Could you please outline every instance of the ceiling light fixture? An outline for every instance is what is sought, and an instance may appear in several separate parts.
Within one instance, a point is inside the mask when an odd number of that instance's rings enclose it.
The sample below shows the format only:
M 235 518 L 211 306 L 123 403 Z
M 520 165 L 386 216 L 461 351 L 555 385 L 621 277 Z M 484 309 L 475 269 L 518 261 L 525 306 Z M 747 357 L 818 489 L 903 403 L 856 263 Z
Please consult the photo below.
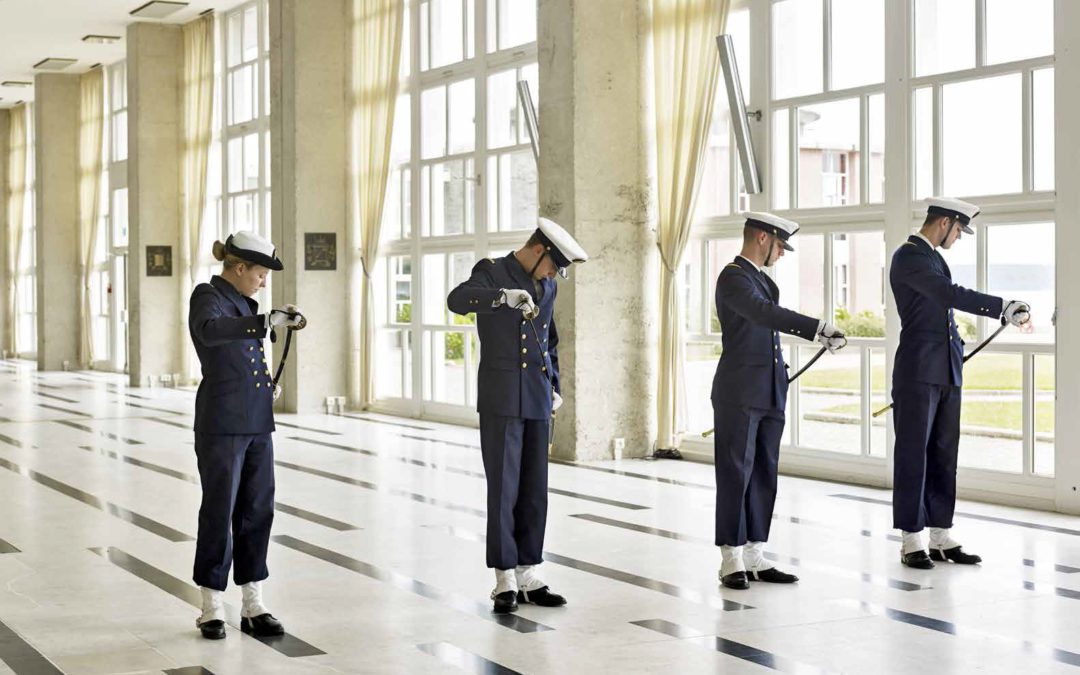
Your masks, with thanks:
M 33 69 L 55 71 L 63 70 L 75 64 L 78 60 L 69 58 L 59 58 L 49 57 L 33 65 Z
M 83 37 L 81 40 L 86 43 L 99 44 L 113 44 L 121 40 L 120 36 L 90 34 Z
M 33 83 L 28 81 L 4 81 L 0 82 L 0 86 L 9 87 L 31 87 Z
M 169 0 L 152 0 L 129 12 L 131 15 L 139 18 L 156 19 L 162 19 L 174 13 L 187 7 L 189 3 Z

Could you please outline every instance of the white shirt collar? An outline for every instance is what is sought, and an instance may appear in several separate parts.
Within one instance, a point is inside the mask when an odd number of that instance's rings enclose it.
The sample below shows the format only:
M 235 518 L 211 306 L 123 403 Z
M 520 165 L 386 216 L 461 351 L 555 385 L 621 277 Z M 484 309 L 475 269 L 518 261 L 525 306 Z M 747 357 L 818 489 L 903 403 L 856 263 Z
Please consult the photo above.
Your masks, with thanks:
M 747 261 L 749 263 L 753 266 L 756 271 L 761 272 L 761 271 L 760 267 L 744 256 L 740 254 L 737 257 Z
M 934 250 L 938 249 L 928 238 L 919 231 L 914 233 L 914 236 L 918 237 L 924 241 Z

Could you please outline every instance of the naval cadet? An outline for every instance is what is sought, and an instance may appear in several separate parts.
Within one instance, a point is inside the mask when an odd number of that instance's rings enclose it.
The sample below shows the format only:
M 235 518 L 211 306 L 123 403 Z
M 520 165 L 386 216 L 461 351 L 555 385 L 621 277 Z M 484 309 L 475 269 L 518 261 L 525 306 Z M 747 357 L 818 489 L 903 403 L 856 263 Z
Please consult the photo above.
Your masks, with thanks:
M 234 583 L 242 587 L 241 631 L 262 636 L 283 635 L 283 626 L 266 608 L 262 599 L 262 583 L 268 576 L 266 556 L 274 510 L 275 483 L 271 432 L 275 429 L 272 405 L 280 393 L 271 376 L 262 341 L 269 331 L 273 337 L 275 328 L 300 329 L 306 322 L 293 304 L 260 315 L 254 296 L 265 285 L 270 272 L 284 269 L 271 242 L 253 232 L 241 231 L 213 244 L 213 256 L 224 264 L 221 273 L 195 288 L 190 299 L 189 331 L 201 365 L 202 379 L 197 392 L 194 427 L 196 456 L 203 493 L 199 516 L 193 579 L 201 591 L 202 612 L 196 623 L 205 639 L 225 638 L 223 594 L 231 565 Z
M 463 316 L 474 312 L 481 346 L 477 390 L 482 453 L 487 486 L 486 564 L 495 570 L 496 584 L 491 594 L 495 613 L 515 612 L 520 602 L 549 607 L 565 605 L 565 598 L 551 591 L 539 575 L 546 524 L 550 423 L 561 402 L 557 349 L 558 339 L 553 313 L 557 290 L 555 274 L 566 278 L 569 265 L 587 261 L 587 254 L 564 228 L 545 218 L 539 218 L 538 226 L 523 247 L 501 258 L 481 260 L 473 269 L 470 278 L 448 293 L 448 309 Z
M 717 281 L 715 299 L 722 337 L 722 353 L 715 372 L 711 397 L 714 414 L 714 451 L 717 492 L 715 510 L 715 544 L 721 548 L 722 563 L 719 575 L 723 586 L 734 589 L 749 589 L 750 580 L 773 583 L 795 583 L 797 576 L 778 570 L 764 556 L 764 544 L 768 539 L 776 493 L 779 449 L 784 427 L 788 377 L 780 342 L 780 332 L 819 342 L 833 354 L 847 344 L 844 334 L 830 323 L 783 308 L 779 303 L 779 288 L 763 270 L 774 265 L 786 252 L 794 250 L 789 241 L 800 227 L 794 222 L 769 213 L 746 213 L 741 253 L 721 271 Z
M 974 235 L 970 224 L 980 211 L 976 205 L 953 199 L 937 197 L 929 199 L 927 213 L 922 228 L 895 251 L 890 268 L 890 283 L 902 325 L 892 373 L 893 420 L 895 433 L 893 501 L 893 525 L 902 532 L 901 563 L 920 570 L 934 568 L 934 561 L 973 564 L 981 562 L 981 557 L 964 551 L 951 534 L 956 496 L 956 477 L 960 427 L 964 343 L 958 331 L 953 309 L 1008 322 L 1016 326 L 1030 321 L 1030 305 L 1020 301 L 1004 302 L 1002 298 L 970 290 L 953 283 L 949 266 L 938 249 L 949 249 L 965 234 Z M 928 556 L 921 532 L 926 527 L 930 527 Z

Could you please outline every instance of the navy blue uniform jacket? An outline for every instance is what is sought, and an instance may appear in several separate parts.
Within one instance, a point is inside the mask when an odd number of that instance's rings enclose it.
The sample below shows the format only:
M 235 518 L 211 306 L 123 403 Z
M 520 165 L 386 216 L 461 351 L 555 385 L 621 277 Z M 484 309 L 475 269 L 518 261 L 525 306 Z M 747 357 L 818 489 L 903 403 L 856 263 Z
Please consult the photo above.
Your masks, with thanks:
M 902 326 L 893 368 L 893 383 L 912 382 L 949 386 L 962 386 L 962 375 L 964 343 L 959 334 L 953 314 L 953 308 L 969 313 L 998 319 L 1002 314 L 1003 304 L 1000 298 L 967 289 L 952 282 L 951 272 L 944 258 L 923 239 L 913 235 L 894 252 L 890 270 L 890 283 Z
M 553 313 L 557 288 L 554 280 L 544 278 L 540 283 L 539 297 L 529 276 L 512 254 L 496 259 L 483 259 L 474 266 L 470 278 L 451 291 L 446 301 L 451 311 L 461 315 L 475 312 L 481 352 L 478 374 L 477 412 L 485 414 L 532 419 L 550 419 L 552 410 L 552 391 L 560 392 L 557 349 L 558 339 Z M 493 309 L 492 304 L 500 294 L 500 289 L 525 289 L 533 298 L 540 310 L 538 317 L 532 321 L 536 334 L 524 318 L 522 311 L 503 305 Z
M 231 283 L 216 275 L 208 283 L 198 284 L 190 297 L 189 330 L 201 365 L 202 379 L 197 393 L 194 427 L 196 433 L 251 435 L 269 433 L 275 430 L 273 415 L 273 384 L 262 341 L 266 333 L 263 316 L 257 314 L 258 302 L 240 294 Z
M 788 387 L 786 367 L 780 345 L 780 332 L 798 336 L 808 340 L 815 340 L 819 320 L 779 306 L 779 290 L 774 281 L 740 256 L 722 270 L 716 284 L 716 306 L 722 333 L 722 353 L 713 379 L 712 402 L 766 409 L 784 410 Z

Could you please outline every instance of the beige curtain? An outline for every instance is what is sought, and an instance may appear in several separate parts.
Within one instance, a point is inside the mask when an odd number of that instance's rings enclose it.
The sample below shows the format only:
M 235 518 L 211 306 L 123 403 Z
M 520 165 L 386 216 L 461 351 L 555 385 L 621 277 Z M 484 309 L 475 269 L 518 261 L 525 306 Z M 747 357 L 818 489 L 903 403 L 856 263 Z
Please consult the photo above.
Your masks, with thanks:
M 658 402 L 658 448 L 676 448 L 679 444 L 685 405 L 682 352 L 682 319 L 678 278 L 681 261 L 689 236 L 712 115 L 720 61 L 714 37 L 724 31 L 731 0 L 652 0 L 652 36 L 658 204 L 658 244 L 662 258 L 661 276 Z
M 192 360 L 187 326 L 188 300 L 197 274 L 200 248 L 204 238 L 203 217 L 206 205 L 208 164 L 212 135 L 214 84 L 214 14 L 208 14 L 183 26 L 182 117 L 182 146 L 181 229 L 178 270 L 181 278 L 179 286 L 181 315 L 178 325 L 181 360 L 180 376 L 185 383 L 188 379 Z
M 21 105 L 10 110 L 7 167 L 7 222 L 8 230 L 5 234 L 7 238 L 7 257 L 6 261 L 8 277 L 11 281 L 8 289 L 9 297 L 6 307 L 4 343 L 5 350 L 11 355 L 16 354 L 18 283 L 18 268 L 26 192 L 27 148 L 27 105 Z
M 388 176 L 395 105 L 399 90 L 399 73 L 404 25 L 404 3 L 399 0 L 353 0 L 353 30 L 351 47 L 352 97 L 350 191 L 351 220 L 347 245 L 351 257 L 358 249 L 359 265 L 351 261 L 350 288 L 360 292 L 359 313 L 350 319 L 350 332 L 353 342 L 352 356 L 358 359 L 359 370 L 351 369 L 350 395 L 354 402 L 365 408 L 374 400 L 374 359 L 376 318 L 372 275 L 378 258 L 383 207 Z M 357 304 L 354 300 L 349 306 L 354 313 Z
M 92 366 L 95 354 L 90 288 L 92 279 L 99 225 L 100 199 L 103 176 L 104 68 L 98 67 L 80 76 L 79 141 L 78 159 L 79 173 L 78 179 L 79 193 L 78 206 L 80 241 L 80 249 L 82 253 L 81 326 L 80 361 L 84 368 Z

